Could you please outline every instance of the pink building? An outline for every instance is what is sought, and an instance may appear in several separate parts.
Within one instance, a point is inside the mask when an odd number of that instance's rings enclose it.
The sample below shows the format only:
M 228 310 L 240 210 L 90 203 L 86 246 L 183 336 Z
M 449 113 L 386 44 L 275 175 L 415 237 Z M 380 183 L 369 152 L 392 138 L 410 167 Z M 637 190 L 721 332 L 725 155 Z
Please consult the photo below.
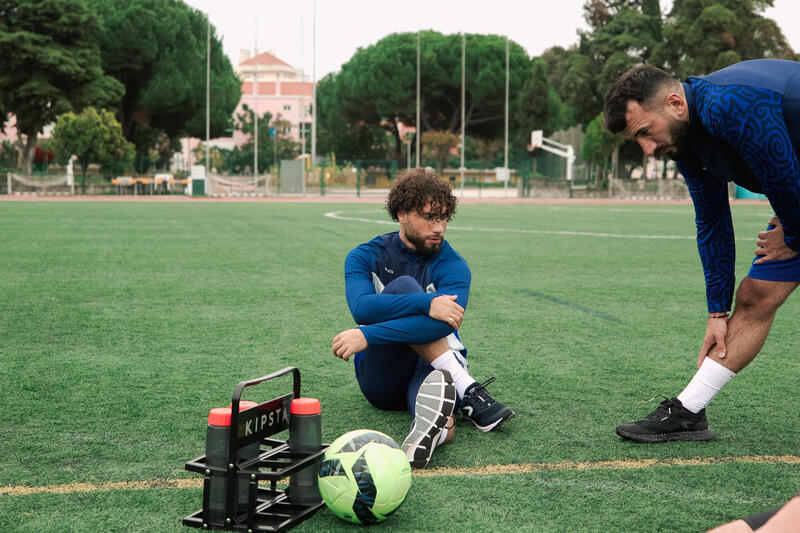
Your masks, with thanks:
M 17 120 L 15 114 L 8 114 L 5 118 L 5 124 L 4 131 L 0 131 L 0 142 L 7 140 L 13 143 L 18 142 Z M 55 123 L 51 123 L 44 127 L 42 131 L 37 136 L 37 141 L 43 139 L 49 139 L 55 126 Z
M 251 56 L 250 50 L 241 50 L 239 63 L 234 67 L 234 71 L 242 81 L 242 97 L 234 113 L 234 118 L 241 113 L 244 103 L 259 116 L 268 111 L 272 116 L 289 122 L 290 126 L 280 133 L 298 142 L 309 137 L 311 128 L 312 84 L 302 72 L 283 61 L 270 52 L 257 53 Z M 195 161 L 192 150 L 200 144 L 202 139 L 182 139 L 182 154 L 176 154 L 175 166 L 177 170 L 189 169 Z M 210 145 L 225 149 L 243 145 L 251 138 L 236 129 L 231 137 L 212 139 Z M 267 131 L 259 131 L 259 135 L 268 135 Z
M 6 118 L 5 116 L 4 131 L 0 131 L 0 142 L 7 140 L 13 143 L 17 142 L 17 137 L 18 133 L 16 127 L 16 118 L 13 114 L 9 114 Z

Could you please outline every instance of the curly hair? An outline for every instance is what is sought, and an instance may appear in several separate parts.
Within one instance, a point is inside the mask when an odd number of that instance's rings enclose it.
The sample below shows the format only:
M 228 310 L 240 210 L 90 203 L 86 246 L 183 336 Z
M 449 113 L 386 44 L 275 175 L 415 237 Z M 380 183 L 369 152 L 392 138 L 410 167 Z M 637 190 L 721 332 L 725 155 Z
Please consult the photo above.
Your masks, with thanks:
M 457 199 L 452 193 L 449 183 L 442 179 L 434 172 L 421 168 L 413 168 L 400 171 L 396 175 L 395 182 L 388 195 L 386 202 L 386 209 L 394 221 L 398 221 L 398 213 L 421 212 L 430 201 L 431 213 L 441 213 L 441 217 L 450 222 L 456 212 Z
M 627 127 L 625 116 L 628 102 L 632 100 L 637 102 L 644 108 L 650 107 L 655 97 L 665 90 L 672 89 L 679 85 L 679 82 L 657 67 L 646 64 L 637 64 L 632 67 L 617 80 L 605 96 L 604 111 L 604 119 L 606 128 L 613 133 L 619 133 Z

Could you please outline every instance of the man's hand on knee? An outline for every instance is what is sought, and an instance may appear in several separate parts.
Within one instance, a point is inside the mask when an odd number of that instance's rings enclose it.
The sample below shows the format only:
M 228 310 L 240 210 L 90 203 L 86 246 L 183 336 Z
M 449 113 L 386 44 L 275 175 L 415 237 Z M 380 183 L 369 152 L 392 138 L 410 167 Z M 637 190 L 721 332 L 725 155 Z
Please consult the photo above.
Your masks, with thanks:
M 348 362 L 350 356 L 367 348 L 368 344 L 362 331 L 358 328 L 346 330 L 335 336 L 332 342 L 332 350 L 334 355 Z
M 457 295 L 444 295 L 435 297 L 431 302 L 429 312 L 430 317 L 444 322 L 454 329 L 459 329 L 463 320 L 464 312 L 464 308 L 456 303 Z

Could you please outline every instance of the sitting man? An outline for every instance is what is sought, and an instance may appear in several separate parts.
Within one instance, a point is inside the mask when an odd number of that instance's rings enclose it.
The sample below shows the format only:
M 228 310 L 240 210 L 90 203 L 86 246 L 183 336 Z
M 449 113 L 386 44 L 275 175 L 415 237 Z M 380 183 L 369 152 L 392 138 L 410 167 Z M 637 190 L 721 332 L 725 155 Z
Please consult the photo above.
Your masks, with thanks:
M 453 411 L 459 405 L 463 416 L 484 432 L 488 432 L 514 416 L 514 412 L 491 397 L 485 388 L 494 378 L 480 385 L 468 372 L 465 349 L 458 334 L 468 299 L 471 275 L 467 262 L 444 240 L 445 228 L 456 212 L 456 199 L 447 183 L 434 173 L 420 168 L 399 172 L 387 198 L 386 207 L 392 219 L 400 223 L 400 231 L 381 235 L 351 250 L 345 260 L 346 299 L 354 319 L 360 326 L 340 332 L 332 341 L 333 354 L 346 361 L 354 354 L 356 376 L 362 392 L 372 405 L 383 410 L 409 410 L 414 416 L 411 431 L 401 446 L 414 468 L 426 467 L 436 446 L 452 439 L 454 427 Z

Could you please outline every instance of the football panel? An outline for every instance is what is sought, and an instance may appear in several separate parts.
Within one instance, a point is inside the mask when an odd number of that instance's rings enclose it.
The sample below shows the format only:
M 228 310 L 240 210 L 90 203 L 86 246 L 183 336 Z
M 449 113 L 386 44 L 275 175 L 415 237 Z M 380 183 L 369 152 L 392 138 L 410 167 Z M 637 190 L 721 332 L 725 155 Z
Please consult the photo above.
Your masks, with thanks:
M 377 492 L 371 470 L 366 458 L 367 454 L 365 453 L 360 455 L 358 459 L 353 466 L 352 472 L 357 483 L 358 489 L 353 506 L 353 511 L 361 522 L 367 524 L 376 522 L 383 519 L 372 512 Z
M 374 514 L 385 516 L 394 511 L 404 500 L 410 487 L 412 478 L 410 465 L 406 456 L 401 450 L 378 444 L 371 444 L 365 450 L 364 456 L 371 472 L 372 480 L 376 488 L 376 495 L 372 510 Z
M 350 478 L 342 476 L 328 476 L 319 479 L 319 485 L 320 493 L 327 507 L 337 516 L 343 519 L 356 523 L 360 523 L 356 515 L 353 510 L 357 490 Z

